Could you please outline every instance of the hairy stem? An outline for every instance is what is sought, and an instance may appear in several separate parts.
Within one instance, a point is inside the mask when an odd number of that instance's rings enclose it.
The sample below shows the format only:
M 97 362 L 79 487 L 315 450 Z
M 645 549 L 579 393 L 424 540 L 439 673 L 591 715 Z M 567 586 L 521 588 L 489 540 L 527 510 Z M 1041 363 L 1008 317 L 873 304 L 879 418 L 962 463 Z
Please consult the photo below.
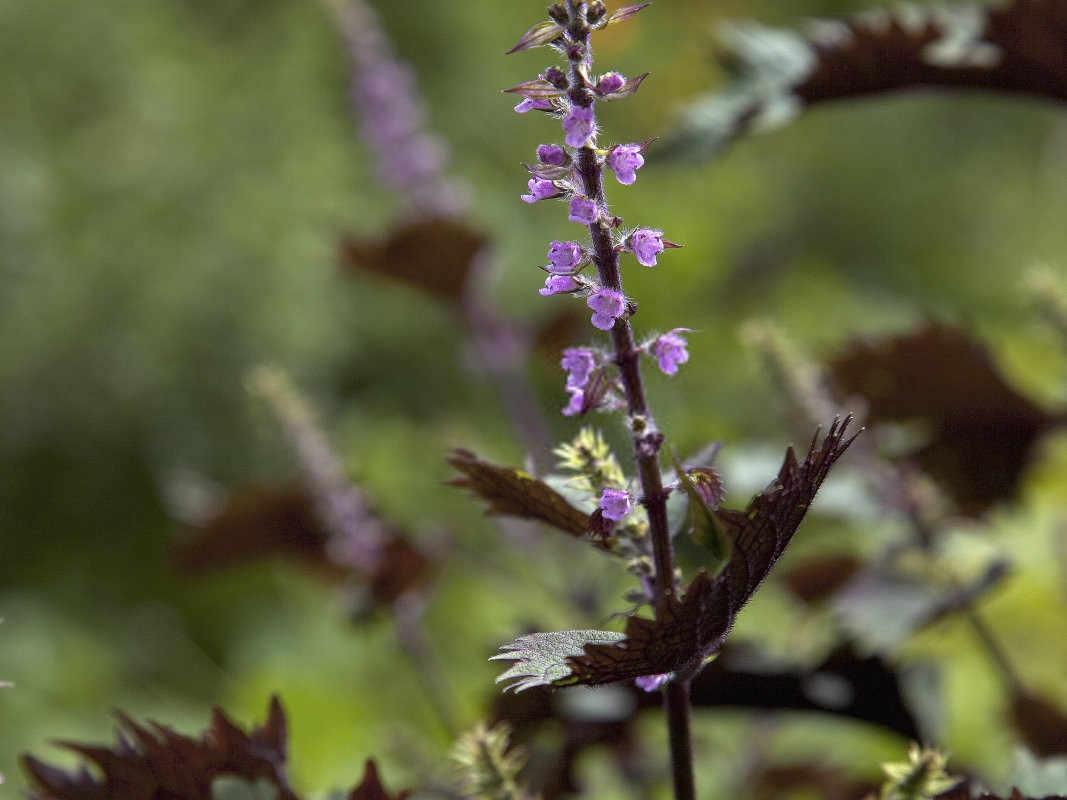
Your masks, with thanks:
M 639 354 L 630 320 L 624 316 L 617 319 L 611 332 L 614 349 L 614 360 L 619 370 L 624 388 L 636 462 L 642 491 L 641 501 L 647 511 L 655 566 L 654 605 L 657 618 L 665 613 L 674 597 L 675 588 L 672 544 L 669 531 L 665 491 L 658 458 L 663 439 L 649 410 L 640 369 Z M 688 684 L 687 680 L 669 682 L 663 692 L 668 721 L 675 800 L 695 800 Z M 586 77 L 592 63 L 589 28 L 583 14 L 585 4 L 575 0 L 567 0 L 568 13 L 569 100 L 575 105 L 591 109 L 595 104 L 594 94 L 587 85 Z M 618 256 L 608 223 L 599 219 L 589 226 L 594 260 L 602 286 L 623 292 Z M 593 147 L 587 146 L 578 151 L 577 167 L 586 196 L 603 209 L 607 208 L 604 186 L 603 165 Z

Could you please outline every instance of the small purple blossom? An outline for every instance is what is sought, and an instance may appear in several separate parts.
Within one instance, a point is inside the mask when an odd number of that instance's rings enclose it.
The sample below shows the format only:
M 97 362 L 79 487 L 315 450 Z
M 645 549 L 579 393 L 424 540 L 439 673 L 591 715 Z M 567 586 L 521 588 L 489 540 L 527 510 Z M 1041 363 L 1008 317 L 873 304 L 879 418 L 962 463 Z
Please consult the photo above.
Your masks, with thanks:
M 592 225 L 597 221 L 598 215 L 598 210 L 596 202 L 590 199 L 579 196 L 574 196 L 570 202 L 569 217 L 570 221 L 586 225 Z
M 578 241 L 552 241 L 548 253 L 549 264 L 553 272 L 572 270 L 578 266 L 584 255 L 583 249 Z
M 544 287 L 538 291 L 543 296 L 549 296 L 574 292 L 580 288 L 581 284 L 574 277 L 567 275 L 550 275 L 546 278 Z
M 637 178 L 636 172 L 645 164 L 641 145 L 635 144 L 626 144 L 624 145 L 617 145 L 611 149 L 607 158 L 607 163 L 610 169 L 614 172 L 619 183 L 625 185 L 633 185 Z
M 657 256 L 664 251 L 665 247 L 662 231 L 643 228 L 639 228 L 632 233 L 628 239 L 628 247 L 633 253 L 638 263 L 646 267 L 653 267 L 657 265 Z
M 547 100 L 527 97 L 521 100 L 514 108 L 517 113 L 524 114 L 534 110 L 550 111 L 554 108 L 551 102 Z
M 584 388 L 597 364 L 596 356 L 592 349 L 584 347 L 564 349 L 560 364 L 567 373 L 567 389 Z
M 526 203 L 533 204 L 545 199 L 549 199 L 560 196 L 560 191 L 552 181 L 535 177 L 528 180 L 529 194 L 521 195 L 521 199 Z
M 565 134 L 565 141 L 568 146 L 578 148 L 587 146 L 595 127 L 595 114 L 592 107 L 587 107 L 572 105 L 563 121 L 563 127 Z
M 654 692 L 658 690 L 670 680 L 670 673 L 657 674 L 642 676 L 635 679 L 634 682 L 637 687 L 648 693 Z
M 660 370 L 667 375 L 674 376 L 678 371 L 678 366 L 689 361 L 689 354 L 687 350 L 687 341 L 682 337 L 680 328 L 659 336 L 652 344 L 651 349 L 652 354 L 657 360 Z
M 626 84 L 626 77 L 615 71 L 607 73 L 601 77 L 597 84 L 597 92 L 602 95 L 611 94 L 620 91 Z
M 544 164 L 552 166 L 563 166 L 567 164 L 569 160 L 569 156 L 566 151 L 562 146 L 555 144 L 542 144 L 537 149 L 537 156 L 539 161 Z
M 606 287 L 602 287 L 594 291 L 587 300 L 587 305 L 594 313 L 591 321 L 594 326 L 601 330 L 608 331 L 613 328 L 616 320 L 623 315 L 626 307 L 625 296 L 620 292 Z
M 577 416 L 582 413 L 585 403 L 584 391 L 580 388 L 572 387 L 567 389 L 570 395 L 568 403 L 562 410 L 562 414 L 568 417 Z
M 605 518 L 614 522 L 619 522 L 632 512 L 632 503 L 629 493 L 623 490 L 611 488 L 604 488 L 599 504 L 600 510 Z

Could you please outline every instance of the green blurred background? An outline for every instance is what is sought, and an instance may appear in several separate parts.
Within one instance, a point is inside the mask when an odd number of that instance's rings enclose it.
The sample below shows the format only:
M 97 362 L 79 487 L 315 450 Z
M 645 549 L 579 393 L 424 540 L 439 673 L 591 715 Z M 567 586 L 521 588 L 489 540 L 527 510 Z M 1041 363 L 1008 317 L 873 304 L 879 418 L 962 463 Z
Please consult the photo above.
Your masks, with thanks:
M 0 695 L 0 770 L 18 787 L 18 753 L 48 753 L 49 739 L 109 740 L 116 707 L 196 731 L 217 702 L 246 722 L 262 718 L 270 692 L 281 692 L 291 714 L 295 781 L 310 792 L 353 782 L 366 755 L 380 756 L 394 785 L 442 768 L 448 747 L 386 622 L 350 627 L 334 592 L 284 564 L 254 567 L 196 580 L 173 573 L 166 553 L 179 528 L 167 511 L 165 488 L 189 473 L 226 485 L 295 474 L 290 452 L 269 413 L 243 389 L 246 370 L 267 360 L 287 368 L 316 404 L 349 467 L 385 513 L 417 531 L 446 528 L 460 543 L 434 596 L 427 624 L 464 724 L 474 724 L 494 690 L 487 656 L 526 625 L 580 627 L 604 622 L 574 617 L 555 563 L 566 558 L 572 579 L 601 582 L 615 598 L 614 566 L 565 544 L 543 549 L 534 568 L 464 496 L 444 486 L 446 449 L 462 444 L 503 462 L 523 457 L 491 385 L 465 366 L 465 347 L 454 319 L 431 300 L 401 288 L 339 275 L 333 257 L 341 232 L 376 233 L 391 220 L 396 202 L 378 187 L 368 153 L 355 135 L 347 98 L 348 64 L 331 16 L 314 0 L 0 0 L 0 385 L 0 676 L 17 684 Z M 717 439 L 734 448 L 789 441 L 785 404 L 737 332 L 750 316 L 770 317 L 813 353 L 825 353 L 860 332 L 898 329 L 928 313 L 967 323 L 987 339 L 1012 379 L 1042 400 L 1064 399 L 1067 365 L 1060 343 L 1037 319 L 1020 284 L 1024 270 L 1041 261 L 1059 270 L 1067 250 L 1067 117 L 1039 104 L 991 97 L 930 96 L 835 106 L 731 149 L 717 164 L 648 166 L 634 190 L 611 190 L 616 209 L 626 220 L 659 226 L 685 246 L 655 270 L 628 270 L 627 291 L 641 300 L 641 328 L 694 327 L 691 364 L 674 380 L 651 378 L 655 408 L 672 441 L 684 453 Z M 522 321 L 546 318 L 566 299 L 537 297 L 545 241 L 571 233 L 557 205 L 523 206 L 524 158 L 559 134 L 549 119 L 516 116 L 499 89 L 530 78 L 547 63 L 546 52 L 502 55 L 542 10 L 540 3 L 396 1 L 376 4 L 400 54 L 414 62 L 437 129 L 453 146 L 455 171 L 473 188 L 473 216 L 494 238 L 501 266 L 494 291 L 507 313 Z M 685 100 L 726 80 L 710 58 L 715 24 L 736 17 L 783 25 L 867 7 L 842 0 L 663 0 L 638 19 L 603 36 L 599 65 L 652 75 L 636 99 L 604 110 L 608 136 L 629 141 L 665 133 Z M 1067 495 L 1067 442 L 1053 440 L 1041 453 L 1020 506 L 995 513 L 993 541 L 1017 559 L 1021 573 L 988 604 L 990 616 L 1034 685 L 1067 704 L 1064 572 L 1056 556 L 1057 516 Z M 956 756 L 1003 775 L 1011 756 L 994 675 L 957 622 L 920 636 L 904 656 L 935 655 L 946 669 L 947 745 Z M 810 718 L 786 718 L 773 737 L 774 752 L 871 765 L 901 755 L 902 743 L 857 726 Z M 726 787 L 754 720 L 725 711 L 698 719 L 699 770 L 707 792 Z M 793 648 L 799 615 L 773 583 L 743 617 L 736 634 Z M 548 363 L 532 365 L 538 393 L 561 439 L 579 426 L 554 414 L 564 401 L 559 370 Z M 814 521 L 809 538 L 844 537 L 861 549 L 868 530 Z M 598 797 L 622 791 L 607 766 L 587 765 Z

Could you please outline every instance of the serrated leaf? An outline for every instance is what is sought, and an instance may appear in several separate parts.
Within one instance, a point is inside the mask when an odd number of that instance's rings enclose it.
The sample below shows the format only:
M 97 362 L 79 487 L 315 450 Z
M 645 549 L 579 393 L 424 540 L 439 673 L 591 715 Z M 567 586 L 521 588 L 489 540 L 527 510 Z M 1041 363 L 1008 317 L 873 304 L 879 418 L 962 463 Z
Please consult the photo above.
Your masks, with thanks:
M 533 25 L 507 53 L 508 55 L 534 48 L 550 44 L 563 35 L 563 27 L 551 20 L 544 20 Z
M 838 648 L 820 663 L 808 666 L 779 663 L 754 647 L 729 645 L 692 681 L 690 697 L 694 709 L 743 709 L 758 713 L 816 713 L 875 726 L 907 741 L 921 738 L 920 728 L 903 694 L 903 676 L 895 666 L 876 656 L 863 656 L 847 645 Z M 592 690 L 585 687 L 555 688 L 542 686 L 520 693 L 501 693 L 494 702 L 491 719 L 511 725 L 516 742 L 538 742 L 539 750 L 551 730 L 551 740 L 560 742 L 559 750 L 537 759 L 546 768 L 532 773 L 530 789 L 541 791 L 545 797 L 558 797 L 561 788 L 567 792 L 580 792 L 585 755 L 608 747 L 616 758 L 624 760 L 631 752 L 641 715 L 663 713 L 661 694 L 645 692 L 632 685 L 619 685 Z M 843 689 L 836 694 L 823 694 L 812 689 L 820 679 Z
M 219 778 L 230 777 L 252 782 L 265 781 L 275 788 L 278 800 L 299 800 L 286 779 L 287 723 L 280 702 L 275 697 L 271 702 L 267 724 L 246 734 L 219 709 L 214 711 L 210 728 L 199 738 L 188 737 L 162 725 L 151 723 L 145 726 L 119 713 L 120 733 L 118 743 L 112 748 L 61 742 L 62 747 L 81 756 L 95 766 L 99 776 L 83 768 L 73 772 L 66 772 L 27 755 L 21 760 L 30 782 L 30 797 L 35 800 L 143 800 L 147 798 L 172 797 L 188 800 L 212 800 L 212 787 Z
M 954 500 L 959 512 L 975 518 L 997 503 L 1013 499 L 1018 493 L 1023 473 L 1040 438 L 1063 419 L 1063 414 L 1046 411 L 1007 382 L 986 346 L 958 327 L 932 322 L 902 334 L 855 341 L 828 362 L 827 368 L 833 388 L 841 396 L 860 396 L 869 406 L 869 423 L 914 423 L 922 426 L 928 436 L 919 448 L 908 454 Z
M 339 262 L 344 269 L 354 274 L 367 273 L 401 283 L 458 306 L 464 299 L 469 278 L 479 255 L 487 245 L 486 236 L 455 219 L 427 219 L 405 224 L 382 238 L 346 237 L 339 245 Z
M 567 659 L 582 655 L 587 645 L 596 644 L 615 644 L 625 639 L 624 634 L 595 630 L 573 630 L 531 634 L 523 636 L 500 648 L 501 652 L 490 659 L 516 662 L 497 678 L 497 683 L 506 683 L 505 690 L 519 692 L 538 686 L 557 686 L 575 682 L 570 680 L 571 670 Z
M 806 34 L 751 25 L 731 27 L 724 36 L 720 59 L 736 76 L 727 87 L 693 105 L 665 150 L 676 155 L 708 157 L 742 134 L 783 124 L 807 107 L 831 101 L 866 97 L 909 89 L 940 88 L 962 90 L 990 90 L 1061 102 L 1067 100 L 1067 63 L 1061 45 L 1067 35 L 1067 18 L 1058 0 L 1016 0 L 1004 3 L 925 7 L 907 4 L 836 20 L 821 20 L 812 24 Z
M 540 521 L 577 538 L 584 538 L 590 528 L 590 515 L 577 509 L 562 495 L 545 482 L 519 469 L 496 465 L 482 460 L 469 451 L 455 450 L 447 461 L 464 476 L 451 480 L 452 485 L 467 489 L 490 505 L 487 513 Z
M 706 498 L 710 498 L 715 493 L 721 496 L 722 484 L 718 479 L 718 492 L 706 493 L 699 490 L 691 476 L 678 459 L 676 454 L 672 453 L 672 458 L 678 481 L 688 499 L 688 510 L 687 525 L 689 534 L 707 553 L 710 559 L 707 568 L 711 575 L 716 576 L 729 561 L 732 550 L 732 544 L 725 529 L 720 524 Z M 710 475 L 717 475 L 712 470 Z
M 586 644 L 583 653 L 566 659 L 571 672 L 553 678 L 554 682 L 596 685 L 679 671 L 695 671 L 720 649 L 738 613 L 756 591 L 795 534 L 817 492 L 835 462 L 847 449 L 854 437 L 845 438 L 852 418 L 835 421 L 820 444 L 817 433 L 803 462 L 799 462 L 790 447 L 776 479 L 742 511 L 715 511 L 733 543 L 732 557 L 721 574 L 713 578 L 703 570 L 691 582 L 681 598 L 672 597 L 655 621 L 633 615 L 628 622 L 624 638 L 609 644 Z

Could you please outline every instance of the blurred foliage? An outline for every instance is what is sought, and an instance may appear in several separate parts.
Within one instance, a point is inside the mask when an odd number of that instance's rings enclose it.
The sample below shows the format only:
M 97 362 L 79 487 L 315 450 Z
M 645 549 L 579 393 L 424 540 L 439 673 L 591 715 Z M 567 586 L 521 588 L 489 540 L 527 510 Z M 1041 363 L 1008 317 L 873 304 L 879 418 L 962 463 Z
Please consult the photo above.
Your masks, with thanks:
M 446 771 L 450 746 L 386 622 L 350 626 L 335 595 L 290 566 L 266 565 L 195 580 L 172 573 L 166 553 L 178 527 L 171 512 L 184 488 L 283 478 L 295 472 L 288 449 L 266 411 L 246 398 L 241 377 L 257 362 L 278 362 L 310 391 L 350 469 L 382 512 L 411 530 L 448 529 L 457 545 L 427 612 L 427 625 L 464 727 L 479 719 L 494 691 L 488 656 L 520 630 L 575 627 L 619 611 L 626 579 L 579 543 L 506 535 L 462 494 L 444 486 L 447 449 L 464 445 L 505 464 L 523 460 L 493 388 L 471 371 L 461 332 L 443 308 L 405 289 L 340 275 L 333 259 L 339 233 L 378 234 L 394 204 L 380 193 L 349 118 L 345 56 L 327 13 L 312 0 L 0 1 L 0 64 L 8 90 L 0 94 L 0 340 L 0 542 L 0 675 L 17 685 L 1 695 L 0 773 L 19 786 L 16 755 L 54 738 L 108 741 L 113 707 L 193 731 L 216 702 L 247 723 L 278 690 L 289 708 L 298 790 L 319 791 L 356 782 L 366 755 L 376 754 L 397 786 Z M 735 455 L 759 441 L 786 443 L 786 404 L 737 332 L 750 316 L 772 317 L 812 352 L 828 353 L 856 334 L 899 329 L 926 315 L 966 322 L 984 337 L 1013 385 L 1050 404 L 1067 394 L 1067 350 L 1034 310 L 1020 278 L 1037 261 L 1062 276 L 1067 258 L 1067 119 L 1045 106 L 987 96 L 897 98 L 815 111 L 787 129 L 740 144 L 721 161 L 704 167 L 646 167 L 636 190 L 612 194 L 622 217 L 659 226 L 687 246 L 658 269 L 627 272 L 627 290 L 641 301 L 640 330 L 693 327 L 691 363 L 677 379 L 649 379 L 660 422 L 681 454 L 720 439 Z M 404 2 L 377 4 L 402 56 L 413 60 L 438 128 L 454 146 L 456 171 L 475 188 L 475 218 L 492 236 L 500 268 L 493 287 L 506 311 L 522 321 L 550 317 L 565 300 L 536 297 L 545 240 L 568 229 L 558 207 L 522 205 L 523 159 L 558 134 L 550 121 L 515 116 L 499 89 L 530 78 L 547 63 L 541 50 L 504 59 L 503 52 L 542 11 L 539 4 Z M 1045 440 L 1017 505 L 995 510 L 988 539 L 1014 556 L 1016 573 L 984 608 L 1034 688 L 1066 705 L 1067 436 Z M 627 74 L 653 72 L 635 100 L 605 108 L 605 128 L 624 141 L 665 133 L 686 99 L 726 81 L 709 58 L 714 24 L 738 16 L 777 25 L 864 9 L 860 0 L 669 0 L 603 35 L 597 57 Z M 899 760 L 902 742 L 870 728 L 817 716 L 782 716 L 772 731 L 748 712 L 714 711 L 698 716 L 701 796 L 724 796 L 745 778 L 746 752 L 757 742 L 770 760 L 824 759 L 846 767 Z M 914 638 L 900 658 L 939 660 L 945 697 L 943 746 L 995 779 L 1009 775 L 1014 738 L 1000 721 L 1007 699 L 963 623 L 951 619 Z M 820 627 L 774 582 L 738 620 L 737 638 L 758 638 L 777 652 L 812 651 Z M 851 525 L 827 518 L 810 520 L 787 563 L 823 549 L 869 551 L 885 521 Z M 626 786 L 606 758 L 583 765 L 582 777 L 604 797 L 622 796 Z M 563 404 L 562 376 L 551 362 L 533 365 L 539 398 L 548 410 Z M 650 753 L 666 746 L 660 723 L 648 716 L 640 725 Z M 557 438 L 572 438 L 579 424 L 556 417 Z M 726 473 L 732 506 L 747 501 Z

